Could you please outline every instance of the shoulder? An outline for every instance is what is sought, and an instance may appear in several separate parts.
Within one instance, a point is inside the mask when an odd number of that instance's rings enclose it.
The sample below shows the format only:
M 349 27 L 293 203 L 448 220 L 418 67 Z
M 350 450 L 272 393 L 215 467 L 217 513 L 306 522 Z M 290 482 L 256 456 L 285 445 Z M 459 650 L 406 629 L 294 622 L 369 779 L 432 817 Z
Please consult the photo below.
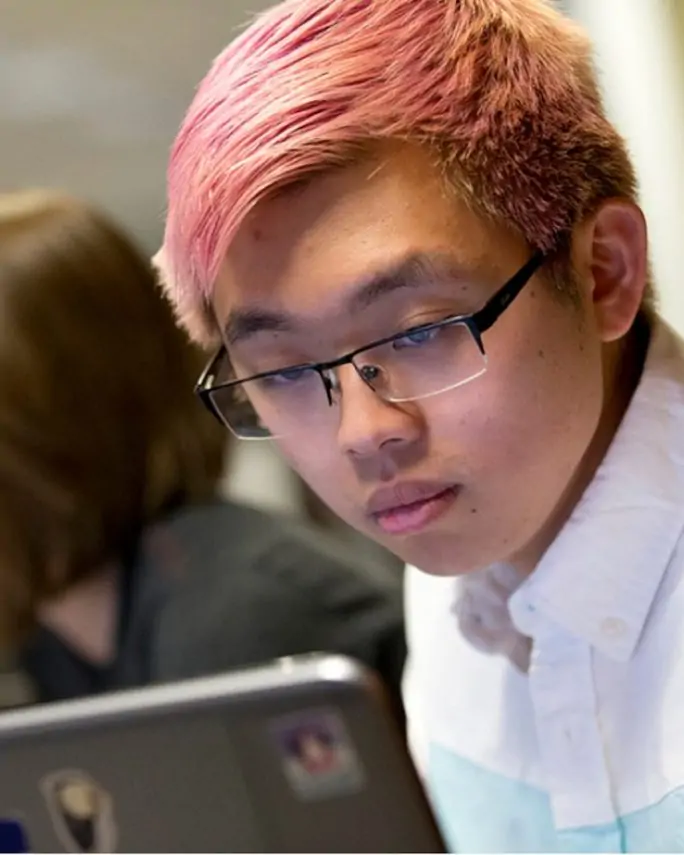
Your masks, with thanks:
M 151 630 L 153 669 L 156 678 L 172 679 L 236 667 L 274 657 L 316 650 L 343 652 L 379 668 L 383 657 L 398 661 L 403 647 L 400 575 L 379 563 L 359 558 L 333 540 L 294 521 L 226 503 L 217 504 L 184 512 L 159 527 L 153 539 L 148 537 L 140 571 L 149 578 L 165 579 L 164 596 L 145 616 Z M 384 645 L 392 648 L 385 656 Z
M 400 590 L 400 574 L 391 572 L 385 564 L 295 519 L 226 501 L 218 501 L 182 510 L 150 529 L 144 537 L 140 560 L 152 574 L 165 576 L 172 582 L 186 581 L 193 585 L 210 586 L 214 583 L 236 585 L 241 577 L 279 582 L 295 588 L 304 586 L 309 592 L 344 578 L 347 585 L 362 584 L 371 588 Z
M 684 702 L 684 597 L 684 534 L 681 534 L 657 592 L 643 629 L 642 635 L 630 665 L 634 669 L 636 680 L 646 691 L 646 696 L 634 699 L 641 706 L 652 701 L 669 716 L 671 710 L 676 720 L 672 722 L 678 731 Z M 684 764 L 684 738 L 681 738 L 682 758 Z M 641 688 L 635 685 L 635 694 L 641 695 Z
M 224 624 L 233 616 L 241 622 L 247 610 L 258 614 L 262 623 L 291 620 L 294 615 L 315 615 L 322 621 L 326 614 L 342 615 L 348 607 L 350 620 L 353 611 L 380 606 L 401 613 L 401 574 L 386 564 L 295 520 L 227 502 L 216 503 L 184 510 L 165 520 L 146 533 L 134 570 L 139 599 L 151 601 L 180 624 L 197 623 L 197 631 L 216 622 Z

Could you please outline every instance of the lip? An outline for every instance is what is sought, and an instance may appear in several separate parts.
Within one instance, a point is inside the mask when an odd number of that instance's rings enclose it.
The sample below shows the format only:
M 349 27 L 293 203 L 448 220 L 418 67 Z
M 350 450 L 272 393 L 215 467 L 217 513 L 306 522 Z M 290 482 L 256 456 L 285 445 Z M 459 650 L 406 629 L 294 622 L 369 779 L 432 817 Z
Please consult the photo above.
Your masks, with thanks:
M 367 513 L 385 533 L 395 535 L 416 533 L 443 515 L 452 506 L 458 495 L 458 485 L 441 482 L 412 481 L 400 483 L 388 488 L 382 488 L 373 494 L 367 505 Z

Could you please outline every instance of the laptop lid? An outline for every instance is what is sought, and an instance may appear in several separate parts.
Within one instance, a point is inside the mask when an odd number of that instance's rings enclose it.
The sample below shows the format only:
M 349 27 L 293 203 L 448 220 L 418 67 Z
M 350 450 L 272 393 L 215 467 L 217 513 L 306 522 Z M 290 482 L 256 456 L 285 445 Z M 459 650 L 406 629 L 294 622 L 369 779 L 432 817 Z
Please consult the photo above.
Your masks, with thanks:
M 260 667 L 209 678 L 9 712 L 0 717 L 0 815 L 20 822 L 32 851 L 108 852 L 115 851 L 158 852 L 437 852 L 445 850 L 397 726 L 376 677 L 344 657 L 322 655 L 291 658 Z

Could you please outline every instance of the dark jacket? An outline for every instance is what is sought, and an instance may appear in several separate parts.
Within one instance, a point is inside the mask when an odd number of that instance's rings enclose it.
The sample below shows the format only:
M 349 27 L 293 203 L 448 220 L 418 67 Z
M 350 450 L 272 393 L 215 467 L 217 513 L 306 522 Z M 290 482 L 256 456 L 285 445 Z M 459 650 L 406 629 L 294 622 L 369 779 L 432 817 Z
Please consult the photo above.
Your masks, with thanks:
M 134 557 L 122 568 L 119 628 L 115 661 L 106 669 L 87 664 L 50 631 L 40 628 L 21 654 L 21 665 L 34 683 L 39 700 L 47 701 L 209 674 L 260 663 L 276 657 L 314 651 L 342 653 L 354 657 L 381 673 L 397 700 L 405 655 L 400 574 L 365 557 L 355 560 L 349 549 L 294 521 L 228 502 L 220 502 L 181 511 L 150 529 L 142 539 Z

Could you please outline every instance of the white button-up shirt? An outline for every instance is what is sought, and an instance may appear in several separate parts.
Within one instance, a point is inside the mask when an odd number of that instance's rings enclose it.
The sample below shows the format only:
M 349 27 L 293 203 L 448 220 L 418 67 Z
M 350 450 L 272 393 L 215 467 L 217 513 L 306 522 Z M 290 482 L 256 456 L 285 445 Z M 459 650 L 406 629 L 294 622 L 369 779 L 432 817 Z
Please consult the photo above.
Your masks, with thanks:
M 405 696 L 412 750 L 450 847 L 465 852 L 599 851 L 684 852 L 684 442 L 684 344 L 662 323 L 653 334 L 642 378 L 614 441 L 588 489 L 534 573 L 521 584 L 510 567 L 496 566 L 460 579 L 431 577 L 411 567 L 407 572 L 407 625 L 410 656 L 405 679 Z

